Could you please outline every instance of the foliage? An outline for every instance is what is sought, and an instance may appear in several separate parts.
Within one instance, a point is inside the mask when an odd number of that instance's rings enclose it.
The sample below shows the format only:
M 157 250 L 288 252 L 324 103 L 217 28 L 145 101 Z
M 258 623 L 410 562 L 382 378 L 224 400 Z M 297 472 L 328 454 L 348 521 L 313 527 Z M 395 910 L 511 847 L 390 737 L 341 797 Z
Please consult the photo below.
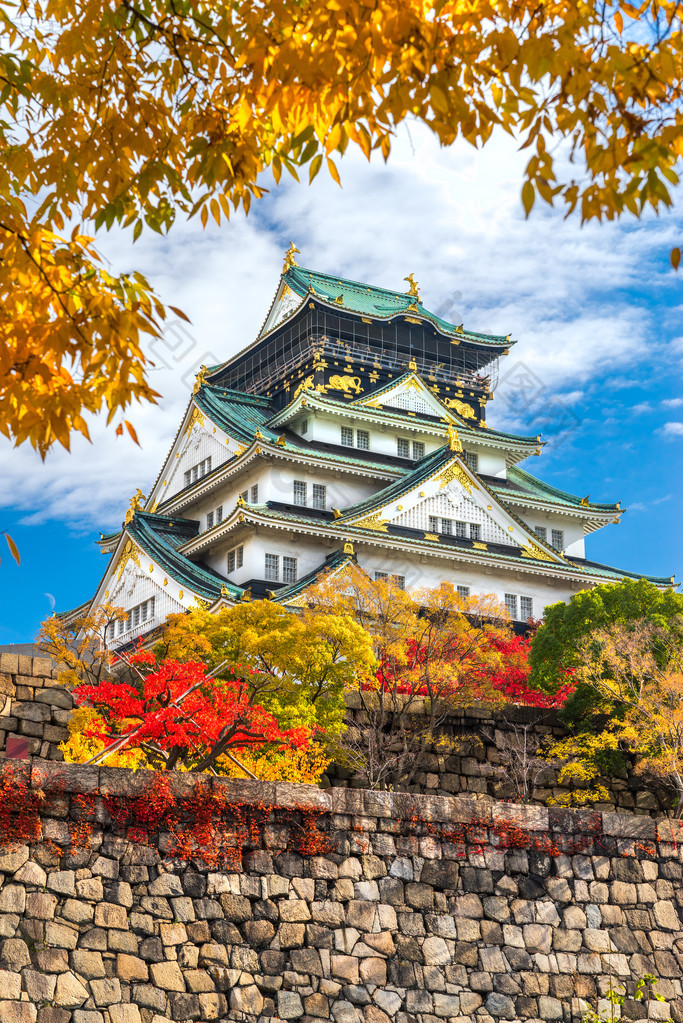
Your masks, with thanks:
M 558 797 L 549 797 L 547 803 L 567 806 L 598 802 L 609 802 L 610 794 L 602 779 L 623 772 L 624 761 L 619 752 L 618 736 L 609 730 L 596 735 L 585 732 L 556 741 L 545 748 L 544 755 L 547 762 L 560 762 L 558 781 L 560 785 L 569 787 L 570 791 Z
M 509 703 L 542 709 L 555 708 L 562 708 L 575 691 L 576 684 L 570 677 L 551 694 L 530 686 L 531 665 L 529 660 L 532 640 L 526 637 L 505 635 L 501 637 L 492 637 L 491 641 L 502 657 L 502 666 L 491 675 L 491 686 Z
M 500 695 L 491 684 L 491 677 L 502 670 L 502 657 L 493 640 L 508 638 L 510 629 L 505 610 L 489 595 L 463 600 L 451 584 L 407 592 L 387 580 L 373 581 L 355 566 L 342 575 L 329 574 L 309 590 L 310 615 L 337 613 L 347 615 L 361 624 L 371 638 L 378 669 L 375 675 L 360 679 L 353 688 L 362 711 L 342 739 L 341 752 L 344 759 L 372 788 L 391 788 L 409 786 L 432 754 L 436 743 L 444 753 L 441 729 L 453 706 L 466 706 L 481 698 L 501 703 Z M 459 748 L 459 740 L 446 742 L 449 753 Z
M 303 748 L 309 744 L 311 732 L 306 728 L 281 730 L 276 719 L 256 701 L 261 688 L 256 670 L 235 666 L 227 669 L 225 678 L 217 679 L 206 674 L 206 665 L 196 661 L 181 662 L 169 660 L 157 664 L 152 653 L 140 651 L 128 659 L 136 675 L 132 681 L 104 679 L 95 685 L 80 685 L 74 692 L 77 701 L 94 709 L 97 713 L 87 724 L 83 737 L 99 741 L 116 753 L 121 745 L 144 752 L 147 766 L 160 770 L 218 771 L 221 757 L 233 758 L 236 751 L 255 749 L 261 753 L 284 746 Z
M 359 685 L 373 669 L 374 662 L 370 639 L 362 625 L 343 614 L 305 608 L 299 615 L 271 601 L 260 600 L 239 604 L 212 614 L 202 608 L 193 609 L 189 614 L 169 615 L 162 640 L 155 648 L 156 655 L 181 661 L 199 656 L 213 669 L 225 662 L 229 665 L 241 664 L 257 674 L 260 686 L 259 702 L 277 718 L 283 728 L 310 727 L 334 736 L 341 731 L 345 712 L 344 689 Z
M 605 702 L 613 708 L 604 735 L 611 735 L 627 750 L 636 755 L 638 769 L 673 787 L 677 794 L 677 815 L 683 814 L 683 615 L 661 627 L 646 619 L 614 624 L 597 630 L 579 646 L 581 662 L 576 672 L 578 678 L 587 685 L 593 686 Z
M 574 594 L 568 604 L 560 602 L 546 608 L 544 620 L 532 641 L 529 660 L 531 667 L 529 683 L 532 687 L 554 695 L 571 680 L 575 685 L 575 691 L 568 699 L 562 716 L 569 722 L 582 722 L 593 712 L 603 709 L 600 693 L 594 687 L 576 679 L 572 674 L 580 661 L 579 649 L 583 641 L 595 630 L 611 625 L 644 619 L 663 629 L 673 628 L 683 613 L 683 596 L 672 589 L 661 590 L 652 583 L 642 580 L 625 580 L 611 584 L 604 584 Z
M 604 997 L 610 1003 L 606 1010 L 607 1016 L 591 1008 L 587 1009 L 582 1018 L 582 1023 L 615 1023 L 622 1019 L 622 1008 L 626 995 L 625 987 L 621 992 L 614 989 L 610 973 L 609 984 L 609 989 Z M 638 980 L 633 997 L 633 1001 L 646 1001 L 646 995 L 651 1000 L 662 1002 L 667 1001 L 664 997 L 653 990 L 659 982 L 658 978 L 653 974 L 647 973 Z M 662 1019 L 662 1023 L 674 1023 L 673 1018 Z
M 21 561 L 20 555 L 17 547 L 14 541 L 10 535 L 5 531 L 0 531 L 0 533 L 4 536 L 11 554 L 15 561 L 18 566 Z
M 178 213 L 219 221 L 263 194 L 266 182 L 307 167 L 309 181 L 324 167 L 339 181 L 334 157 L 352 146 L 387 158 L 397 126 L 410 117 L 426 125 L 445 146 L 461 138 L 480 148 L 498 125 L 529 150 L 521 199 L 528 214 L 537 196 L 588 219 L 607 219 L 670 206 L 683 142 L 680 78 L 682 41 L 679 7 L 671 0 L 587 2 L 521 0 L 427 3 L 410 0 L 276 2 L 264 7 L 239 0 L 232 4 L 199 0 L 51 1 L 24 0 L 1 7 L 5 47 L 0 59 L 0 219 L 3 355 L 0 364 L 0 429 L 18 442 L 28 440 L 43 453 L 56 441 L 67 445 L 70 429 L 88 434 L 84 413 L 107 406 L 110 418 L 133 401 L 155 397 L 145 378 L 141 339 L 157 333 L 164 312 L 141 275 L 108 275 L 79 223 L 93 222 L 96 230 L 116 225 L 167 231 Z
M 71 687 L 87 683 L 96 686 L 109 673 L 111 661 L 106 635 L 109 626 L 125 618 L 127 613 L 121 608 L 104 603 L 68 622 L 64 618 L 53 615 L 42 623 L 37 639 L 40 649 L 48 655 L 60 669 L 57 680 L 60 684 Z
M 234 777 L 254 776 L 263 781 L 295 782 L 315 785 L 319 782 L 330 762 L 329 752 L 318 742 L 311 742 L 305 747 L 286 746 L 278 748 L 268 748 L 264 751 L 256 750 L 240 750 L 239 762 L 241 766 L 219 758 L 219 765 L 221 772 Z
M 65 761 L 71 763 L 84 763 L 102 753 L 107 747 L 107 743 L 101 736 L 103 723 L 98 711 L 91 707 L 76 707 L 70 717 L 68 726 L 69 738 L 59 745 Z M 135 770 L 149 766 L 146 755 L 142 749 L 124 747 L 118 752 L 109 754 L 106 758 L 106 766 L 111 767 L 122 767 Z M 131 721 L 125 723 L 130 727 L 135 723 Z

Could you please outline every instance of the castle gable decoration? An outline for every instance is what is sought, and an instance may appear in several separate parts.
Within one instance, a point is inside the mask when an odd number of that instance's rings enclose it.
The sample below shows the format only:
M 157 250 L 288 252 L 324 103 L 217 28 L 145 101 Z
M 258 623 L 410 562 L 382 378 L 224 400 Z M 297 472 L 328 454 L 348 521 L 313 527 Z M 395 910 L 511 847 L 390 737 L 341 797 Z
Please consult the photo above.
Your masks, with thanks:
M 152 633 L 172 610 L 187 609 L 198 600 L 213 611 L 247 598 L 274 599 L 295 610 L 307 602 L 306 592 L 324 573 L 389 578 L 408 589 L 451 581 L 461 594 L 493 593 L 520 626 L 530 617 L 541 618 L 545 605 L 568 599 L 576 590 L 638 574 L 596 563 L 586 557 L 585 536 L 622 516 L 621 506 L 570 494 L 540 480 L 518 464 L 541 452 L 540 436 L 522 437 L 491 428 L 486 419 L 500 360 L 514 343 L 506 336 L 482 333 L 444 320 L 425 307 L 414 274 L 407 274 L 395 291 L 300 267 L 292 243 L 265 326 L 253 342 L 223 364 L 199 369 L 185 413 L 147 502 L 138 490 L 119 533 L 104 534 L 99 542 L 110 563 L 91 603 L 116 602 L 126 611 L 123 631 L 110 638 L 115 648 Z M 672 585 L 669 578 L 650 577 L 660 587 Z

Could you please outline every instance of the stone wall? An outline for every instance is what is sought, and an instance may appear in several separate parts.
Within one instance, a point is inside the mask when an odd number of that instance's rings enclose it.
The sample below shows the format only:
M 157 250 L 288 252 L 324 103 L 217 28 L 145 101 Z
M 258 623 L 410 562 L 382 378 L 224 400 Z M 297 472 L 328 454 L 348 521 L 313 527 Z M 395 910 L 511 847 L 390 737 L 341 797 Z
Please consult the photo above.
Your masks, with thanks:
M 63 760 L 58 747 L 68 736 L 67 724 L 73 707 L 73 700 L 69 691 L 53 683 L 57 672 L 50 659 L 0 652 L 0 759 L 4 759 L 8 738 L 26 739 L 28 756 L 52 760 Z
M 222 1020 L 261 1023 L 274 1019 L 307 1023 L 486 1023 L 580 1019 L 586 1002 L 626 984 L 631 996 L 639 976 L 656 973 L 665 1002 L 624 1002 L 626 1018 L 683 1019 L 683 827 L 677 822 L 606 813 L 580 813 L 508 804 L 482 805 L 471 800 L 237 781 L 175 774 L 169 782 L 189 807 L 207 798 L 260 814 L 265 824 L 250 837 L 232 869 L 209 868 L 200 849 L 190 860 L 164 859 L 170 836 L 164 833 L 145 844 L 113 829 L 112 806 L 151 806 L 156 775 L 36 762 L 4 765 L 13 792 L 37 793 L 42 817 L 42 839 L 0 850 L 0 1020 L 4 1023 L 155 1023 Z M 315 833 L 324 837 L 326 847 L 308 855 L 296 850 Z
M 483 801 L 518 798 L 503 752 L 504 740 L 512 736 L 516 727 L 531 726 L 531 735 L 537 739 L 562 738 L 568 734 L 556 711 L 514 706 L 494 710 L 490 705 L 479 704 L 450 712 L 439 731 L 448 741 L 457 740 L 457 751 L 451 754 L 433 749 L 422 756 L 422 763 L 409 790 L 429 794 L 446 796 L 460 794 Z M 595 804 L 596 809 L 645 815 L 667 813 L 672 805 L 673 793 L 658 782 L 635 773 L 631 759 L 626 757 L 626 769 L 616 776 L 602 779 L 610 795 L 609 802 Z M 544 806 L 550 798 L 557 800 L 571 792 L 569 787 L 558 782 L 559 769 L 549 765 L 539 778 L 532 802 Z M 362 703 L 371 704 L 373 694 L 353 694 L 347 696 L 347 727 L 352 731 L 369 719 Z M 364 787 L 364 780 L 346 768 L 333 764 L 327 771 L 327 782 L 334 787 Z M 408 719 L 425 717 L 424 700 L 410 699 L 405 713 Z

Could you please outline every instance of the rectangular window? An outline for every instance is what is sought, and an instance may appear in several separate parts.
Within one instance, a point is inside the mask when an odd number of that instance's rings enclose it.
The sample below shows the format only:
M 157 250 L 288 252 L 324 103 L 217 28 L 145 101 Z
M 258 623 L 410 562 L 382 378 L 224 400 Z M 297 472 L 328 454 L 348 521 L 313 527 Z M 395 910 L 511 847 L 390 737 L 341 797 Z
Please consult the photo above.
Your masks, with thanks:
M 249 492 L 248 489 L 242 492 L 241 492 L 239 496 L 240 496 L 242 500 L 246 503 L 248 503 L 249 496 Z
M 187 469 L 184 473 L 184 482 L 185 486 L 189 486 L 192 481 L 192 471 Z
M 478 470 L 478 453 L 464 452 L 463 454 L 464 460 L 466 464 L 472 471 L 477 472 Z
M 397 438 L 397 454 L 399 457 L 410 458 L 410 443 L 407 439 L 401 438 Z
M 297 559 L 292 557 L 284 556 L 283 559 L 283 582 L 286 584 L 291 584 L 296 582 L 297 578 Z
M 455 535 L 460 538 L 467 538 L 467 523 L 459 521 L 456 521 L 455 526 Z
M 243 566 L 243 547 L 239 546 L 228 553 L 227 559 L 228 571 L 228 576 Z
M 543 541 L 547 541 L 547 528 L 544 526 L 535 526 L 534 529 L 536 535 Z
M 324 510 L 326 506 L 326 488 L 324 485 L 314 484 L 312 486 L 312 500 L 313 508 L 321 510 Z
M 265 577 L 266 581 L 271 581 L 275 582 L 279 581 L 279 556 L 266 553 L 265 556 Z
M 551 535 L 552 537 L 552 544 L 553 548 L 559 551 L 563 551 L 564 547 L 564 534 L 563 530 L 557 529 L 552 529 Z
M 341 427 L 341 445 L 346 446 L 353 447 L 354 441 L 354 434 L 353 429 L 346 427 Z
M 308 427 L 309 423 L 308 418 L 307 418 L 302 421 L 300 432 L 303 436 L 304 435 L 308 432 Z
M 418 460 L 423 458 L 425 454 L 425 444 L 422 442 L 414 441 L 412 446 L 413 458 L 414 460 Z
M 526 596 L 520 596 L 520 604 L 521 620 L 526 621 L 533 616 L 533 598 Z
M 456 587 L 458 596 L 463 600 L 467 600 L 470 595 L 470 588 L 466 586 L 459 585 Z
M 141 608 L 142 607 L 138 606 L 133 609 L 132 614 L 132 627 L 137 627 L 140 623 L 140 618 Z
M 517 595 L 506 593 L 504 596 L 505 605 L 512 620 L 518 620 L 517 605 Z
M 481 525 L 477 524 L 470 524 L 470 539 L 474 541 L 481 541 Z
M 197 465 L 192 468 L 191 473 L 191 478 L 192 482 L 196 482 L 199 478 L 199 465 Z
M 223 518 L 223 507 L 221 504 L 216 510 L 216 524 L 222 523 Z
M 307 484 L 304 482 L 295 480 L 293 486 L 293 504 L 301 506 L 306 506 L 307 502 Z
M 208 511 L 206 519 L 206 529 L 208 530 L 212 528 L 214 524 L 214 511 Z
M 374 581 L 380 581 L 388 579 L 388 573 L 375 571 L 374 574 Z
M 441 531 L 446 535 L 453 535 L 453 520 L 444 517 L 441 521 Z
M 369 432 L 364 430 L 356 430 L 356 445 L 358 449 L 369 450 Z
M 405 576 L 401 575 L 392 574 L 391 579 L 395 586 L 402 590 L 405 590 Z
M 439 533 L 439 519 L 435 516 L 429 516 L 429 531 L 433 533 Z
M 258 484 L 256 484 L 251 487 L 251 504 L 258 504 Z

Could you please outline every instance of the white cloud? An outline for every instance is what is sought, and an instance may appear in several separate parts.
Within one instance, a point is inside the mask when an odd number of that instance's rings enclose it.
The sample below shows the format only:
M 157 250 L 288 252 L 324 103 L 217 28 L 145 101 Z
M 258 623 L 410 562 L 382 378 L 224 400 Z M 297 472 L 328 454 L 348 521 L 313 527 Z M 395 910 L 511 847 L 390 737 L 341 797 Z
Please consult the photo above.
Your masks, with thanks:
M 665 408 L 677 408 L 683 406 L 683 398 L 675 398 L 671 399 L 665 399 L 661 401 L 661 406 Z
M 630 411 L 634 414 L 639 415 L 648 413 L 653 411 L 652 405 L 647 401 L 645 401 L 632 406 Z
M 613 288 L 658 287 L 647 258 L 665 248 L 672 222 L 651 221 L 636 231 L 618 223 L 582 228 L 553 211 L 538 207 L 525 222 L 519 199 L 524 156 L 502 135 L 479 153 L 464 144 L 442 150 L 426 131 L 412 128 L 401 133 L 388 165 L 352 154 L 342 160 L 342 189 L 321 175 L 312 186 L 289 184 L 274 190 L 247 218 L 238 214 L 223 228 L 178 223 L 166 238 L 147 231 L 134 246 L 129 233 L 113 232 L 98 241 L 116 271 L 137 269 L 146 274 L 164 301 L 183 308 L 192 325 L 170 324 L 165 345 L 153 345 L 152 383 L 164 395 L 157 407 L 139 407 L 127 415 L 135 424 L 143 450 L 97 421 L 92 426 L 93 445 L 74 437 L 72 454 L 55 450 L 43 464 L 31 450 L 0 443 L 1 503 L 26 510 L 25 522 L 37 524 L 49 517 L 61 518 L 80 530 L 111 529 L 121 522 L 129 497 L 139 485 L 146 492 L 159 471 L 188 400 L 192 376 L 201 362 L 223 361 L 254 340 L 278 283 L 284 249 L 291 238 L 301 250 L 301 264 L 378 284 L 401 287 L 406 273 L 415 272 L 426 305 L 475 330 L 508 334 L 519 341 L 500 368 L 501 380 L 516 363 L 529 368 L 537 381 L 539 407 L 554 410 L 554 395 L 560 393 L 562 407 L 579 406 L 584 389 L 600 378 L 618 376 L 629 386 L 630 369 L 653 344 L 647 311 L 618 297 Z M 492 424 L 513 426 L 529 409 L 501 392 L 489 411 Z
M 661 432 L 668 437 L 672 437 L 683 436 L 683 422 L 672 421 L 665 423 L 661 429 Z

